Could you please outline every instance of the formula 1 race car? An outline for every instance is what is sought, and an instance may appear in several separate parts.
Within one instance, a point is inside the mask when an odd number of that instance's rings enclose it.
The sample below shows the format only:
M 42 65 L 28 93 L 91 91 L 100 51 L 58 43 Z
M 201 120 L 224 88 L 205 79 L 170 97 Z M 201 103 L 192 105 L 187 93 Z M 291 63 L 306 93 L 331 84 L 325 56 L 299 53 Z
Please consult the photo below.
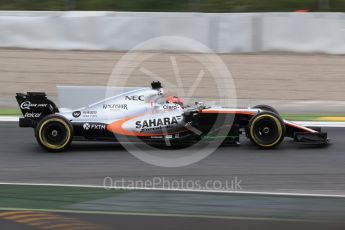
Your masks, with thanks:
M 150 87 L 132 90 L 106 99 L 73 111 L 60 111 L 54 103 L 48 99 L 45 93 L 29 92 L 27 94 L 17 93 L 16 98 L 23 115 L 19 122 L 20 127 L 31 127 L 35 129 L 35 135 L 39 144 L 46 149 L 52 151 L 60 151 L 67 148 L 73 140 L 89 140 L 123 142 L 143 142 L 151 144 L 163 144 L 168 139 L 171 144 L 191 145 L 199 141 L 213 141 L 220 138 L 222 143 L 239 144 L 240 134 L 245 134 L 253 144 L 263 149 L 269 149 L 278 146 L 285 137 L 293 138 L 294 142 L 317 145 L 323 145 L 328 142 L 327 134 L 316 128 L 310 128 L 302 126 L 283 120 L 275 109 L 266 105 L 260 105 L 245 109 L 214 106 L 207 106 L 202 103 L 197 103 L 192 106 L 184 106 L 181 98 L 173 97 L 165 98 L 162 87 L 160 82 L 152 82 Z

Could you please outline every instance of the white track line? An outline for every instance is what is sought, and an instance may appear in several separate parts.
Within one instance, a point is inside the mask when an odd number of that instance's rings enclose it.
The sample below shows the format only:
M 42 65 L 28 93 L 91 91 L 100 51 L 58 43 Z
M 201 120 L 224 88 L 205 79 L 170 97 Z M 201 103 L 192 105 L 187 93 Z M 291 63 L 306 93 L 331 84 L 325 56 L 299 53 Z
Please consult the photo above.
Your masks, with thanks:
M 13 116 L 0 116 L 0 121 L 3 122 L 17 122 L 19 121 L 19 117 Z
M 345 122 L 330 122 L 308 121 L 296 121 L 292 123 L 295 123 L 299 125 L 311 127 L 335 127 L 344 128 L 345 126 Z
M 345 198 L 345 193 L 344 195 L 336 194 L 322 194 L 312 193 L 280 192 L 267 192 L 245 191 L 239 191 L 217 190 L 204 190 L 178 189 L 158 188 L 126 187 L 109 187 L 97 185 L 85 185 L 63 184 L 39 183 L 20 183 L 4 182 L 0 182 L 0 185 L 8 185 L 31 186 L 39 186 L 64 187 L 87 188 L 100 188 L 109 190 L 116 189 L 121 189 L 131 191 L 141 190 L 146 191 L 154 191 L 177 192 L 187 192 L 210 193 L 224 194 L 243 195 L 266 195 L 277 196 L 310 197 L 315 197 L 336 198 Z
M 306 126 L 324 127 L 334 127 L 345 128 L 345 122 L 321 122 L 315 121 L 289 121 L 299 125 Z M 19 117 L 13 116 L 0 116 L 0 122 L 17 122 L 19 121 Z

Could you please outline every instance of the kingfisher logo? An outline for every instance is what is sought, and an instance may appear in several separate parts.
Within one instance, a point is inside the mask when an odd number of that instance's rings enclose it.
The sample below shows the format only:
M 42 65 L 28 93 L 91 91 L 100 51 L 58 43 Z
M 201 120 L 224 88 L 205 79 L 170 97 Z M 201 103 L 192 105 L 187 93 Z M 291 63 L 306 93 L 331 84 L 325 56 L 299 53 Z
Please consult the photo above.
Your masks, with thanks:
M 154 127 L 169 126 L 173 126 L 178 124 L 178 120 L 182 119 L 181 118 L 181 116 L 175 116 L 177 117 L 172 117 L 158 118 L 146 120 L 138 121 L 136 123 L 136 128 L 139 129 L 150 128 Z
M 104 104 L 103 107 L 103 109 L 118 110 L 128 110 L 127 104 Z

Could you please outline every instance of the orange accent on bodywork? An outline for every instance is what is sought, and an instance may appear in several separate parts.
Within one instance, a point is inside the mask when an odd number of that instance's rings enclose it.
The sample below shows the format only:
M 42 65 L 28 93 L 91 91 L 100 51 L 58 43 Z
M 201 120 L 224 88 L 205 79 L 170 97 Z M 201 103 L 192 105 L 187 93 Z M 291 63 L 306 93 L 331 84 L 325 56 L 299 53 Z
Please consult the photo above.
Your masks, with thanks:
M 291 122 L 287 121 L 284 120 L 285 125 L 301 130 L 302 130 L 306 132 L 317 133 L 317 131 L 303 126 L 297 125 L 299 124 L 295 124 Z
M 128 121 L 136 118 L 141 116 L 135 116 L 133 117 L 127 118 L 119 120 L 116 121 L 108 125 L 107 126 L 107 130 L 110 132 L 122 135 L 129 136 L 160 136 L 163 134 L 151 134 L 143 133 L 131 132 L 124 129 L 122 127 L 123 124 Z
M 160 136 L 176 134 L 179 133 L 184 132 L 187 130 L 182 130 L 178 132 L 168 133 L 161 133 L 157 134 L 153 133 L 145 133 L 131 132 L 124 129 L 122 127 L 123 124 L 128 121 L 144 115 L 138 115 L 140 116 L 136 116 L 119 120 L 107 125 L 107 130 L 110 132 L 121 135 L 130 136 L 146 137 L 155 136 Z

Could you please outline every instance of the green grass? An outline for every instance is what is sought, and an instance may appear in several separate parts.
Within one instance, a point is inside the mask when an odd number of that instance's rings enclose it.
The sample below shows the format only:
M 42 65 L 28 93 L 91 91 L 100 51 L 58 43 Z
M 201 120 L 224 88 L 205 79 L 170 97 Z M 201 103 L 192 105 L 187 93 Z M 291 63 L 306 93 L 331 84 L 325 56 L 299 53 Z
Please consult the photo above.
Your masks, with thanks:
M 329 5 L 319 4 L 320 0 L 43 0 L 0 0 L 0 10 L 104 10 L 127 11 L 165 11 L 186 12 L 190 11 L 195 12 L 289 12 L 300 9 L 309 9 L 312 11 L 328 11 L 345 12 L 345 0 L 329 0 Z
M 0 116 L 17 116 L 21 115 L 21 113 L 19 109 L 15 108 L 2 108 L 4 109 L 0 109 Z
M 103 188 L 81 188 L 69 187 L 47 186 L 9 185 L 0 185 L 0 208 L 12 208 L 35 209 L 62 209 L 66 206 L 78 203 L 110 197 L 116 196 L 125 191 L 110 189 L 112 190 L 107 190 Z

